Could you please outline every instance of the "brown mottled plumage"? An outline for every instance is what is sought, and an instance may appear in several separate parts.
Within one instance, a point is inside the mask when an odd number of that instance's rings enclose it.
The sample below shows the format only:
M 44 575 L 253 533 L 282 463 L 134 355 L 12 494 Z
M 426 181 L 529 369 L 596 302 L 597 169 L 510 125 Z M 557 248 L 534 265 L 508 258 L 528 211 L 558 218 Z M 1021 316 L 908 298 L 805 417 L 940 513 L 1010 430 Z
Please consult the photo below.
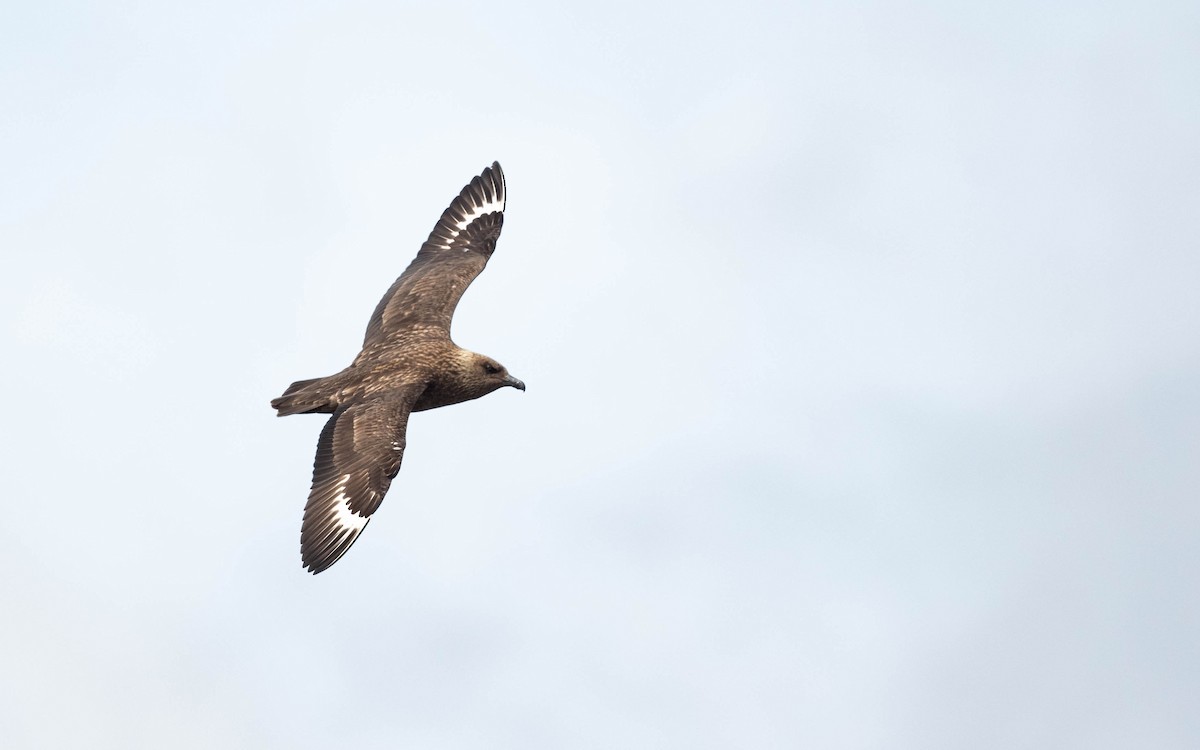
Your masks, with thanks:
M 302 564 L 315 574 L 329 567 L 349 549 L 381 502 L 402 463 L 408 414 L 478 398 L 507 385 L 523 390 L 526 386 L 492 358 L 457 347 L 449 338 L 453 311 L 468 285 L 485 268 L 501 232 L 505 199 L 504 174 L 497 162 L 471 181 L 447 208 L 416 257 L 379 302 L 369 322 L 361 352 L 348 368 L 332 376 L 296 382 L 271 403 L 280 416 L 302 413 L 332 413 L 319 438 L 312 487 L 305 510 L 301 534 Z

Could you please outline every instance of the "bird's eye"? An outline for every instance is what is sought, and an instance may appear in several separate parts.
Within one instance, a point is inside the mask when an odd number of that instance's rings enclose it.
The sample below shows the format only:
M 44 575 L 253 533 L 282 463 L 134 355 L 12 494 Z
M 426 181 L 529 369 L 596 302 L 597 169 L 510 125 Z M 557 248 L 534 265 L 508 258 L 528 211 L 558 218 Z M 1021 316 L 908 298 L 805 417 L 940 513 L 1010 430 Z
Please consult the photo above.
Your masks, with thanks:
M 500 368 L 495 365 L 491 363 L 485 362 L 483 366 L 486 373 L 490 375 L 496 374 L 500 372 Z

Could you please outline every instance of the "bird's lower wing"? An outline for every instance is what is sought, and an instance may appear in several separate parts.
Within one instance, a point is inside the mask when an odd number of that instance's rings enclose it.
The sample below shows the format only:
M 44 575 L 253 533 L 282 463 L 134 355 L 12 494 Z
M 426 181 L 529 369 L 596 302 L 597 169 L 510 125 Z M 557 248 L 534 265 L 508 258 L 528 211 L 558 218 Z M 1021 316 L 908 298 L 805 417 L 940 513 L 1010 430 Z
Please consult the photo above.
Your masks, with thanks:
M 316 454 L 312 487 L 304 513 L 301 535 L 301 554 L 304 567 L 315 574 L 329 567 L 347 551 L 366 526 L 372 513 L 377 509 L 402 463 L 408 417 L 422 389 L 413 388 L 395 395 L 352 404 L 335 412 L 322 430 Z

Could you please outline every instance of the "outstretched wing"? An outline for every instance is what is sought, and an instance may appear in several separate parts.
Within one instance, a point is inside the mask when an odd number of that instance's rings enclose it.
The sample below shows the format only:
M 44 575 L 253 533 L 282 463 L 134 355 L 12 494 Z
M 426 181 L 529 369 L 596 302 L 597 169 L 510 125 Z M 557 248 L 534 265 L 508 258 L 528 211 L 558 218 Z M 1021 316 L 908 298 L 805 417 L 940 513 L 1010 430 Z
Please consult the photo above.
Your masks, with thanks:
M 371 515 L 378 507 L 400 467 L 405 445 L 406 426 L 411 409 L 422 389 L 412 388 L 395 395 L 354 404 L 339 410 L 329 419 L 320 436 L 315 461 L 312 487 L 304 514 L 301 535 L 301 554 L 304 567 L 315 574 L 329 567 L 346 552 L 365 528 Z
M 467 287 L 483 270 L 494 249 L 502 228 L 505 203 L 505 180 L 500 164 L 496 162 L 465 186 L 444 212 L 417 256 L 381 299 L 368 325 L 364 341 L 364 349 L 382 341 L 392 332 L 420 325 L 440 328 L 448 335 L 454 309 Z

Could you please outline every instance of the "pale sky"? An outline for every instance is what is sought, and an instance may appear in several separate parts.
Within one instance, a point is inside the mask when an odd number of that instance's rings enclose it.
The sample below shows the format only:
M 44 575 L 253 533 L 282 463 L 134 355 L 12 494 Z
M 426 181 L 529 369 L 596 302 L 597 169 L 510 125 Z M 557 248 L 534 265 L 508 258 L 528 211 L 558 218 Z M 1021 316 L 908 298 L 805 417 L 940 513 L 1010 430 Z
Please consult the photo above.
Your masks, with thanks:
M 0 516 L 0 731 L 6 748 L 447 748 L 1191 749 L 1200 746 L 1200 15 L 1196 3 L 961 3 L 511 4 L 297 3 L 113 4 L 44 2 L 7 7 L 0 18 L 0 242 L 7 513 Z M 274 417 L 268 402 L 294 380 L 335 373 L 354 358 L 371 311 L 464 183 L 496 159 L 509 177 L 505 229 L 491 263 L 457 309 L 455 341 L 499 359 L 529 387 L 412 417 L 403 469 L 370 526 L 347 556 L 316 578 L 300 569 L 299 526 L 322 416 Z

